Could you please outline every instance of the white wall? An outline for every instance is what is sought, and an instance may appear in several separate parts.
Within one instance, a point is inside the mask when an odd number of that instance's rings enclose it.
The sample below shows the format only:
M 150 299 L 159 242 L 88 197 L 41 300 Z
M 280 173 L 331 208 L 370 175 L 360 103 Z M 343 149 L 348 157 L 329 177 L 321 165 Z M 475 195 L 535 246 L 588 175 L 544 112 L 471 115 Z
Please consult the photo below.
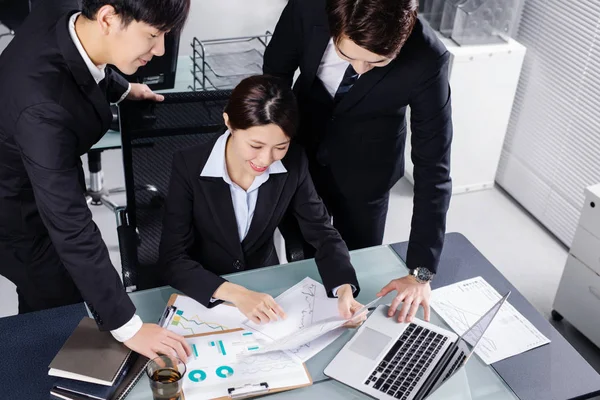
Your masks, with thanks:
M 288 0 L 192 0 L 190 13 L 187 23 L 182 32 L 180 47 L 180 55 L 191 55 L 191 43 L 194 37 L 203 40 L 265 34 L 266 29 L 273 31 L 281 13 Z

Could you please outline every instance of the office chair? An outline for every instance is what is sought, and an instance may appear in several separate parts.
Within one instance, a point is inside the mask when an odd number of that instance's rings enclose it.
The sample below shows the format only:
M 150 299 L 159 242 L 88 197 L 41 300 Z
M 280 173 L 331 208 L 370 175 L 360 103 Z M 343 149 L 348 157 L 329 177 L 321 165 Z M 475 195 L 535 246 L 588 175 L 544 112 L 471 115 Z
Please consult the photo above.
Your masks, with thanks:
M 0 34 L 0 38 L 8 36 L 13 36 L 30 12 L 31 2 L 27 0 L 0 0 L 0 24 L 4 26 L 8 29 L 7 33 Z
M 227 91 L 167 93 L 163 102 L 138 102 L 124 101 L 119 108 L 127 206 L 117 210 L 120 224 L 117 228 L 121 253 L 124 285 L 129 291 L 156 287 L 164 284 L 158 264 L 158 249 L 161 237 L 164 203 L 168 189 L 173 154 L 179 150 L 210 141 L 225 129 L 222 117 L 223 110 L 231 92 Z
M 124 284 L 128 291 L 157 287 L 165 284 L 158 263 L 158 250 L 161 236 L 164 204 L 168 189 L 173 153 L 179 150 L 210 141 L 226 129 L 221 116 L 231 92 L 230 90 L 200 92 L 167 93 L 163 102 L 138 102 L 126 101 L 120 104 L 120 122 L 127 203 L 127 207 L 122 207 L 118 210 L 118 235 L 121 254 Z M 295 251 L 294 260 L 301 259 L 302 249 Z M 295 242 L 302 244 L 301 235 Z M 294 240 L 290 238 L 289 248 Z

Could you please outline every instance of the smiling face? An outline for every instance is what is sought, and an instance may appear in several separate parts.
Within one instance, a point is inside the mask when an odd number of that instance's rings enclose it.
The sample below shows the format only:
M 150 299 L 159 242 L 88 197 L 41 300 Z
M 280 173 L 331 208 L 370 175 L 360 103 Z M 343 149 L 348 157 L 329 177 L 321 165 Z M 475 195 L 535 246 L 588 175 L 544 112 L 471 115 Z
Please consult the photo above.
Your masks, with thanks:
M 108 41 L 111 50 L 111 54 L 112 64 L 125 74 L 130 75 L 136 72 L 138 68 L 145 65 L 155 56 L 162 56 L 165 52 L 164 40 L 165 36 L 165 32 L 161 32 L 149 25 L 142 22 L 133 21 L 126 26 L 117 26 L 113 33 L 109 34 Z
M 336 43 L 335 48 L 339 57 L 349 62 L 358 74 L 363 74 L 376 67 L 383 67 L 388 65 L 393 59 L 393 57 L 384 56 L 373 53 L 359 46 L 347 37 L 344 34 Z
M 160 32 L 149 25 L 133 21 L 128 26 L 117 31 L 110 40 L 114 43 L 112 56 L 113 64 L 124 73 L 130 75 L 136 72 L 138 68 L 145 65 L 155 56 L 161 56 L 165 54 L 164 40 L 165 32 Z
M 95 16 L 96 22 L 100 27 L 105 39 L 104 47 L 107 60 L 125 74 L 130 75 L 135 73 L 139 67 L 146 65 L 154 56 L 162 56 L 165 52 L 164 41 L 166 32 L 161 31 L 146 23 L 134 20 L 125 25 L 120 16 L 116 14 L 112 6 L 106 5 L 101 8 Z
M 256 126 L 243 130 L 231 130 L 231 136 L 228 141 L 226 157 L 228 166 L 230 165 L 237 169 L 232 175 L 238 175 L 240 172 L 247 176 L 258 176 L 264 173 L 271 164 L 284 158 L 289 148 L 290 140 L 279 126 L 274 124 L 268 124 L 266 125 Z M 224 117 L 226 123 L 229 127 L 228 115 L 225 112 Z

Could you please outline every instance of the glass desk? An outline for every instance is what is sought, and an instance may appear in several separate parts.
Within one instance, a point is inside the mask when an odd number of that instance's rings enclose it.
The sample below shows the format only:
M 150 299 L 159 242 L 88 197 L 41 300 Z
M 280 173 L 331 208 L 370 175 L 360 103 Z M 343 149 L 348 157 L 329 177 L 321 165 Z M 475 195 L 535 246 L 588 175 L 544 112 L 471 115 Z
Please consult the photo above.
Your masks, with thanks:
M 468 362 L 466 367 L 431 396 L 431 400 L 519 400 L 516 396 L 495 371 L 475 356 Z M 362 288 L 358 300 L 365 303 L 373 299 L 376 293 L 391 280 L 407 274 L 406 266 L 393 250 L 386 245 L 351 252 L 352 261 Z M 366 399 L 370 397 L 325 376 L 323 370 L 356 331 L 348 330 L 335 342 L 307 362 L 307 366 L 314 382 L 312 386 L 287 392 L 270 395 L 270 398 L 293 399 L 304 399 L 309 398 L 334 400 L 339 399 Z M 321 282 L 314 259 L 226 275 L 228 280 L 253 290 L 268 293 L 275 297 L 307 276 Z M 137 312 L 144 322 L 157 322 L 170 296 L 177 291 L 170 287 L 162 287 L 134 293 L 130 295 L 137 308 Z M 145 374 L 127 398 L 133 400 L 148 399 L 151 394 Z M 432 311 L 431 322 L 449 329 L 439 316 Z M 380 304 L 390 304 L 394 294 L 389 294 Z

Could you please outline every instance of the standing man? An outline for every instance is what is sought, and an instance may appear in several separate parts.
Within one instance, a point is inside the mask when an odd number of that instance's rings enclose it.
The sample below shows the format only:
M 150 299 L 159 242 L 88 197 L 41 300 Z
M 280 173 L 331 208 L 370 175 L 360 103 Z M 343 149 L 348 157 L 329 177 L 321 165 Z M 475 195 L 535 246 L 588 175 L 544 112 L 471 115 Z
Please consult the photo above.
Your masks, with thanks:
M 125 99 L 161 101 L 162 97 L 153 93 L 146 85 L 130 84 L 105 65 L 113 64 L 126 74 L 132 74 L 152 58 L 164 54 L 164 35 L 172 29 L 178 29 L 185 23 L 189 9 L 189 0 L 83 0 L 81 10 L 75 0 L 43 0 L 37 3 L 16 36 L 0 57 L 0 272 L 17 286 L 20 313 L 45 309 L 86 301 L 100 329 L 107 330 L 131 349 L 151 358 L 159 354 L 177 354 L 185 360 L 190 350 L 184 339 L 154 324 L 143 324 L 111 263 L 108 252 L 86 202 L 84 175 L 80 159 L 108 130 L 112 117 L 109 105 Z
M 406 136 L 405 112 L 410 105 L 412 157 L 414 168 L 414 206 L 407 260 L 411 275 L 391 281 L 378 295 L 382 296 L 395 289 L 397 295 L 390 307 L 389 315 L 393 316 L 401 301 L 403 305 L 398 317 L 398 321 L 411 320 L 420 305 L 424 307 L 425 319 L 429 319 L 430 282 L 436 272 L 444 239 L 446 215 L 451 195 L 450 162 L 450 147 L 452 136 L 450 90 L 448 82 L 448 52 L 430 27 L 417 18 L 418 0 L 290 0 L 281 16 L 265 54 L 264 73 L 283 77 L 291 85 L 296 69 L 301 69 L 294 88 L 298 98 L 301 120 L 299 140 L 305 147 L 309 157 L 312 178 L 332 217 L 335 225 L 351 250 L 382 244 L 390 190 L 404 174 L 404 151 Z M 281 228 L 284 237 L 294 229 L 295 220 L 289 218 Z

